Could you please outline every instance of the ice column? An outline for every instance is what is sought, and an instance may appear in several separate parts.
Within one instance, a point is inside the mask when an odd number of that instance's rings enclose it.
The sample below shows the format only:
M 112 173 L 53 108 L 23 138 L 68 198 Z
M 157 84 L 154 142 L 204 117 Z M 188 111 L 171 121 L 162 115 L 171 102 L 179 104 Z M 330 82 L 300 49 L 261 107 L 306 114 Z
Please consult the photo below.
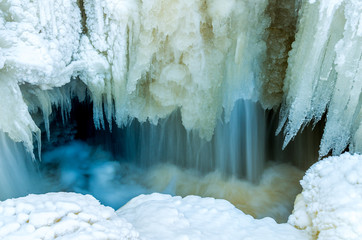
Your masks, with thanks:
M 299 15 L 298 32 L 289 57 L 284 89 L 285 94 L 281 112 L 279 132 L 284 125 L 285 140 L 284 146 L 307 124 L 312 120 L 316 122 L 321 119 L 325 111 L 327 111 L 327 120 L 320 148 L 320 156 L 326 155 L 332 150 L 334 154 L 339 154 L 350 144 L 354 151 L 362 151 L 360 143 L 361 116 L 362 64 L 362 2 L 358 0 L 337 0 L 331 1 L 327 0 L 311 1 L 304 2 Z

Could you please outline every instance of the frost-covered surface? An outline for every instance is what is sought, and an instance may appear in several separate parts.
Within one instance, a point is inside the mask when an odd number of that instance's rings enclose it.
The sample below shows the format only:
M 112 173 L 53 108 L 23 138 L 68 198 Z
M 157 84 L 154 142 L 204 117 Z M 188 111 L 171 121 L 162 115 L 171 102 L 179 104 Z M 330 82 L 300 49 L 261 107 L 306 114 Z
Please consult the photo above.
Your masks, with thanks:
M 15 141 L 23 141 L 29 152 L 33 153 L 33 132 L 39 135 L 40 131 L 30 116 L 27 104 L 23 99 L 19 86 L 25 83 L 29 86 L 27 90 L 39 89 L 43 90 L 61 86 L 69 82 L 78 63 L 73 61 L 73 53 L 77 50 L 81 31 L 80 12 L 76 0 L 56 1 L 5 0 L 0 2 L 0 90 L 2 102 L 0 109 L 0 130 L 6 132 Z M 54 102 L 39 98 L 39 107 L 45 104 L 49 105 Z M 45 118 L 49 116 L 44 112 Z
M 288 62 L 288 66 L 284 89 L 285 99 L 281 112 L 281 118 L 279 130 L 285 124 L 285 145 L 310 121 L 319 121 L 328 108 L 326 125 L 320 147 L 320 156 L 326 155 L 332 150 L 334 155 L 340 154 L 349 143 L 353 152 L 362 152 L 361 144 L 362 136 L 361 106 L 362 74 L 362 1 L 358 0 L 311 0 L 304 2 L 301 10 L 296 37 Z
M 25 83 L 31 84 L 30 89 L 47 89 L 61 86 L 69 82 L 72 76 L 79 76 L 89 89 L 94 105 L 94 120 L 97 127 L 103 126 L 103 103 L 108 121 L 115 119 L 119 127 L 133 118 L 155 122 L 180 107 L 183 125 L 188 129 L 198 129 L 203 137 L 210 139 L 218 117 L 224 108 L 227 119 L 236 99 L 261 99 L 267 107 L 275 106 L 280 100 L 282 83 L 277 80 L 283 78 L 287 43 L 293 34 L 293 21 L 283 21 L 283 17 L 296 16 L 293 12 L 299 2 L 284 7 L 278 5 L 267 8 L 272 21 L 268 33 L 269 53 L 263 36 L 270 23 L 269 16 L 265 15 L 268 2 L 264 0 L 252 1 L 231 0 L 226 2 L 219 0 L 201 1 L 197 0 L 169 1 L 158 0 L 142 1 L 100 1 L 90 0 L 78 1 L 84 5 L 79 6 L 75 0 L 57 1 L 29 1 L 8 0 L 0 2 L 0 48 L 0 88 L 8 104 L 0 107 L 0 129 L 9 134 L 12 139 L 25 142 L 28 150 L 32 151 L 32 132 L 40 133 L 28 112 L 18 85 Z M 284 84 L 284 104 L 280 126 L 285 125 L 286 145 L 304 125 L 312 120 L 319 121 L 328 106 L 327 123 L 319 154 L 325 155 L 331 150 L 338 154 L 350 143 L 354 151 L 361 151 L 359 141 L 362 131 L 359 97 L 361 92 L 361 42 L 362 36 L 361 17 L 362 5 L 360 0 L 343 0 L 336 1 L 321 0 L 317 1 L 304 1 L 300 13 L 297 35 L 288 62 L 288 67 Z M 55 102 L 40 96 L 38 105 L 47 120 L 51 103 Z M 263 77 L 261 77 L 262 64 L 268 64 Z M 276 18 L 271 11 L 281 13 Z M 20 109 L 15 113 L 10 112 L 13 108 Z M 283 34 L 279 29 L 289 29 Z M 81 9 L 85 17 L 81 21 Z M 9 115 L 15 120 L 9 122 Z M 27 87 L 22 91 L 29 91 Z
M 300 229 L 304 229 L 313 236 L 314 239 L 325 240 L 343 239 L 347 240 L 362 239 L 362 190 L 361 186 L 362 180 L 362 155 L 345 153 L 337 157 L 329 157 L 317 163 L 310 168 L 301 182 L 304 191 L 297 197 L 293 213 L 289 218 L 289 223 Z
M 177 109 L 181 112 L 182 122 L 186 129 L 199 130 L 199 134 L 206 139 L 212 138 L 217 120 L 223 117 L 228 120 L 235 101 L 241 98 L 261 101 L 265 107 L 277 107 L 283 95 L 284 100 L 279 131 L 285 125 L 285 146 L 310 120 L 319 121 L 328 109 L 326 126 L 320 149 L 320 156 L 326 155 L 331 149 L 335 155 L 341 153 L 348 144 L 354 152 L 362 151 L 361 81 L 362 31 L 361 17 L 362 5 L 361 0 L 321 0 L 278 2 L 263 0 L 169 0 L 128 0 L 116 1 L 82 0 L 33 0 L 2 0 L 0 5 L 0 92 L 4 103 L 0 107 L 0 129 L 8 134 L 15 142 L 23 141 L 30 153 L 33 149 L 33 134 L 39 135 L 39 129 L 29 113 L 42 112 L 46 128 L 52 104 L 59 105 L 69 111 L 69 106 L 62 99 L 69 99 L 74 95 L 66 89 L 51 93 L 40 93 L 46 89 L 63 86 L 78 77 L 85 83 L 94 104 L 94 121 L 97 128 L 103 125 L 103 111 L 109 122 L 115 120 L 118 126 L 122 126 L 134 118 L 155 123 Z M 296 11 L 300 7 L 296 36 L 294 35 Z M 287 52 L 294 37 L 293 48 L 288 57 Z M 84 87 L 76 84 L 76 89 Z
M 264 30 L 268 25 L 268 18 L 264 16 L 267 0 L 249 1 L 229 1 L 225 4 L 222 0 L 205 1 L 194 0 L 172 1 L 155 0 L 149 1 L 136 1 L 56 0 L 52 1 L 38 0 L 33 1 L 5 0 L 0 2 L 0 81 L 0 90 L 5 93 L 14 93 L 5 99 L 8 103 L 0 108 L 0 129 L 8 134 L 16 141 L 23 141 L 32 153 L 32 133 L 40 134 L 38 128 L 28 113 L 18 85 L 25 85 L 22 92 L 43 90 L 62 86 L 70 81 L 72 76 L 78 76 L 87 86 L 94 104 L 94 115 L 95 125 L 99 127 L 103 125 L 103 106 L 109 122 L 114 118 L 119 126 L 128 123 L 129 119 L 137 118 L 141 121 L 149 120 L 155 123 L 160 118 L 165 117 L 176 109 L 180 108 L 184 126 L 188 129 L 198 129 L 203 137 L 210 139 L 223 106 L 229 115 L 235 101 L 240 98 L 257 99 L 257 81 L 265 45 L 262 36 Z M 49 105 L 58 102 L 46 96 L 35 94 L 33 102 L 38 102 L 35 109 L 40 108 L 44 116 L 46 125 L 49 114 Z M 11 109 L 22 109 L 15 114 L 11 114 Z
M 248 1 L 226 1 L 221 0 L 203 1 L 195 0 L 169 1 L 161 0 L 139 1 L 101 1 L 85 0 L 84 5 L 88 33 L 82 40 L 79 57 L 90 66 L 96 64 L 99 70 L 99 75 L 92 75 L 86 71 L 81 77 L 88 85 L 96 103 L 95 123 L 102 122 L 102 97 L 104 97 L 106 114 L 109 121 L 114 116 L 119 127 L 123 125 L 131 118 L 135 117 L 142 122 L 148 120 L 154 122 L 168 115 L 176 109 L 180 108 L 183 125 L 188 129 L 198 129 L 202 137 L 210 139 L 223 106 L 229 116 L 235 101 L 242 97 L 255 100 L 257 95 L 257 81 L 260 71 L 261 57 L 265 51 L 265 44 L 261 36 L 268 23 L 268 19 L 263 15 L 267 4 L 266 0 Z
M 254 240 L 266 238 L 271 239 L 305 240 L 309 239 L 305 232 L 297 229 L 288 224 L 278 224 L 271 218 L 256 220 L 237 209 L 227 201 L 210 198 L 202 198 L 195 196 L 191 196 L 184 198 L 161 194 L 141 195 L 133 199 L 123 207 L 116 212 L 111 208 L 100 205 L 98 201 L 91 196 L 72 193 L 64 193 L 60 192 L 40 195 L 30 195 L 26 197 L 15 199 L 10 199 L 0 203 L 0 239 L 15 240 L 25 239 L 29 240 L 52 239 L 87 239 L 104 240 L 108 239 L 123 240 L 133 240 L 140 239 L 145 240 L 194 239 L 226 240 L 235 239 L 247 239 Z
M 50 193 L 42 195 L 31 195 L 16 199 L 9 199 L 0 203 L 0 239 L 15 240 L 25 239 L 30 240 L 53 239 L 75 239 L 79 240 L 83 239 L 112 240 L 134 240 L 139 239 L 139 235 L 132 225 L 122 218 L 117 216 L 113 208 L 102 206 L 96 199 L 89 195 L 82 195 L 74 193 L 63 193 Z
M 147 240 L 170 239 L 201 239 L 218 240 L 247 239 L 254 240 L 261 239 L 280 240 L 284 239 L 288 240 L 309 239 L 307 234 L 300 230 L 294 228 L 288 224 L 277 224 L 272 218 L 265 218 L 260 220 L 256 220 L 240 211 L 228 202 L 224 200 L 219 200 L 211 198 L 201 198 L 197 196 L 189 196 L 184 198 L 178 197 L 172 197 L 169 195 L 153 194 L 151 195 L 141 195 L 133 199 L 128 203 L 117 211 L 117 215 L 127 219 L 137 230 L 142 238 Z

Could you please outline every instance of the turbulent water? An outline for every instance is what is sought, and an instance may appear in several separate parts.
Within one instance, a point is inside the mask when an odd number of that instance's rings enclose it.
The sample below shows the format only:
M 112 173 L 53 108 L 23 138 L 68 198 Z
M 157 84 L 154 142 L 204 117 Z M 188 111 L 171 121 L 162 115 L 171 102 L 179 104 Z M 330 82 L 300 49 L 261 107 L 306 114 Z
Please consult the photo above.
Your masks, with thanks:
M 228 200 L 246 213 L 258 218 L 269 216 L 280 222 L 285 222 L 290 215 L 295 197 L 301 190 L 299 182 L 303 175 L 302 171 L 288 165 L 270 165 L 263 173 L 259 184 L 255 184 L 229 176 L 225 176 L 219 171 L 213 171 L 207 174 L 203 174 L 196 170 L 189 170 L 170 164 L 160 163 L 148 168 L 142 168 L 134 163 L 127 163 L 121 159 L 115 159 L 110 152 L 105 151 L 100 147 L 93 147 L 83 142 L 75 141 L 54 150 L 44 153 L 43 162 L 44 181 L 52 181 L 53 191 L 73 191 L 92 194 L 104 204 L 109 205 L 116 209 L 120 207 L 132 198 L 141 194 L 160 192 L 181 196 L 194 195 L 224 199 Z

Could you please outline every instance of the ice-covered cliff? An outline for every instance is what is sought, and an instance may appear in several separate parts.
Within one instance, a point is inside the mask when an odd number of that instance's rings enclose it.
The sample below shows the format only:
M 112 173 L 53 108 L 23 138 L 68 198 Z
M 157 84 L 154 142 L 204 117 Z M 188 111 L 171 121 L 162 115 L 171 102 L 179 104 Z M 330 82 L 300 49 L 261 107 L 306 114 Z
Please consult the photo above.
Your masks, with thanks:
M 217 119 L 223 116 L 227 122 L 236 100 L 242 98 L 261 102 L 265 108 L 276 108 L 281 104 L 281 116 L 279 132 L 284 125 L 285 145 L 310 121 L 319 121 L 326 112 L 327 120 L 319 155 L 326 155 L 332 149 L 334 154 L 341 153 L 349 144 L 351 151 L 362 152 L 361 98 L 362 78 L 362 2 L 358 0 L 281 1 L 253 0 L 124 0 L 120 1 L 80 0 L 34 0 L 1 0 L 0 6 L 0 92 L 3 100 L 0 106 L 0 130 L 7 133 L 13 140 L 24 142 L 29 152 L 33 152 L 33 134 L 39 135 L 39 129 L 35 121 L 38 111 L 43 117 L 46 126 L 50 125 L 48 118 L 54 105 L 61 106 L 65 112 L 70 109 L 70 98 L 77 96 L 83 99 L 86 87 L 93 102 L 94 110 L 94 122 L 97 127 L 104 126 L 103 113 L 109 122 L 114 121 L 121 127 L 134 118 L 155 123 L 177 109 L 181 112 L 182 123 L 186 129 L 198 130 L 201 137 L 211 139 Z

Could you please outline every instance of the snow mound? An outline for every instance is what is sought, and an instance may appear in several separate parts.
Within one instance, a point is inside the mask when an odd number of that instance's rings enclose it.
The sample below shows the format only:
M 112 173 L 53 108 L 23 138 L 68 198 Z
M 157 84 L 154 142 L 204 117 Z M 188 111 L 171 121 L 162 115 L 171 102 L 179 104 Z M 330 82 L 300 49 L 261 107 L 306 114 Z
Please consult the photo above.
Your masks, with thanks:
M 63 193 L 50 193 L 42 195 L 29 195 L 25 197 L 14 199 L 10 199 L 0 203 L 0 239 L 14 240 L 23 239 L 35 240 L 40 239 L 98 239 L 96 240 L 105 239 L 128 239 L 126 240 L 138 239 L 138 233 L 133 229 L 132 225 L 123 219 L 117 216 L 115 212 L 112 208 L 101 205 L 96 199 L 89 195 L 84 195 L 73 193 Z
M 329 157 L 317 163 L 310 168 L 301 182 L 304 191 L 297 197 L 293 213 L 289 218 L 289 223 L 300 229 L 304 229 L 316 238 L 322 240 L 326 239 L 330 240 L 335 239 L 347 239 L 349 240 L 362 238 L 362 226 L 361 222 L 362 216 L 362 167 L 361 163 L 362 159 L 362 155 L 345 153 L 338 157 Z
M 226 200 L 219 200 L 212 198 L 203 198 L 196 196 L 188 196 L 184 198 L 167 195 L 157 194 L 141 195 L 133 199 L 128 203 L 117 211 L 117 215 L 128 220 L 137 230 L 142 238 L 149 240 L 176 239 L 180 240 L 193 239 L 193 240 L 200 239 L 216 240 L 245 239 L 254 240 L 267 238 L 271 240 L 276 239 L 280 240 L 285 239 L 291 240 L 296 239 L 309 239 L 307 234 L 303 231 L 294 228 L 288 224 L 277 224 L 272 218 L 265 218 L 260 220 L 256 220 L 249 215 L 245 214 L 236 208 Z

